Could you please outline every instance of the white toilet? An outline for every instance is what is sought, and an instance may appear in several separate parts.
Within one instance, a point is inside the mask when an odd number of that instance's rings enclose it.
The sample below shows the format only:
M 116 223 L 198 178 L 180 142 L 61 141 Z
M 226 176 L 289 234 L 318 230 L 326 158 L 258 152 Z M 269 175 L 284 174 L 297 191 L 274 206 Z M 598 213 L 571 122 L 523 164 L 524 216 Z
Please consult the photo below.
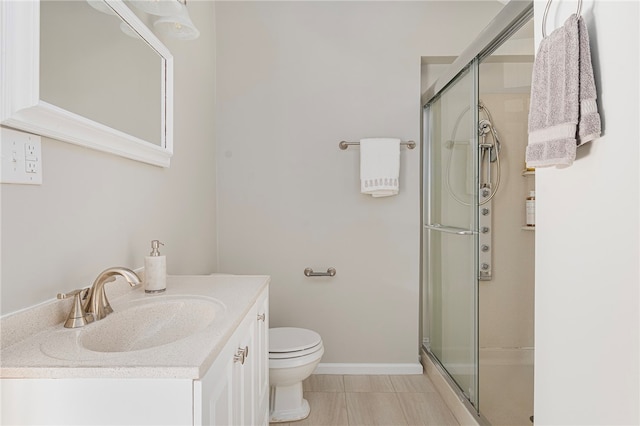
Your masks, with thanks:
M 270 422 L 287 422 L 301 420 L 307 417 L 310 412 L 308 401 L 303 398 L 303 389 L 302 382 L 311 375 L 320 361 L 324 351 L 322 340 L 319 334 L 311 330 L 287 327 L 269 329 L 269 371 L 270 393 Z

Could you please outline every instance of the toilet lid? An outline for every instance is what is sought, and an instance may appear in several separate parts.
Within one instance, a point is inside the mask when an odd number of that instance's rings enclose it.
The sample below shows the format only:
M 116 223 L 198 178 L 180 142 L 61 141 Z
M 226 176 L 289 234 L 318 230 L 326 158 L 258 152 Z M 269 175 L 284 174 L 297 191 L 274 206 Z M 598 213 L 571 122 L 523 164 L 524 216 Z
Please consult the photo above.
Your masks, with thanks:
M 273 328 L 269 329 L 269 353 L 288 353 L 298 351 L 303 351 L 318 345 L 321 343 L 321 338 L 319 334 L 311 330 L 299 328 L 287 327 L 283 327 L 279 328 Z

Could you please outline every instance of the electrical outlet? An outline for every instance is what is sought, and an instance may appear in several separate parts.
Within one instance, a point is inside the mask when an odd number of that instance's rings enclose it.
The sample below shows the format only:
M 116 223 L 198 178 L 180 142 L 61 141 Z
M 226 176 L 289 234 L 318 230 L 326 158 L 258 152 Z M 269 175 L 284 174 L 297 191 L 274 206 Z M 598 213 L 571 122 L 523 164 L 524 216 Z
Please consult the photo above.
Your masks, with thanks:
M 39 185 L 42 183 L 41 137 L 36 135 L 2 127 L 0 134 L 0 183 L 29 184 Z
M 27 160 L 25 166 L 25 172 L 28 173 L 37 173 L 37 168 L 38 162 L 36 161 L 31 161 Z
M 38 159 L 37 154 L 37 150 L 36 146 L 33 142 L 29 141 L 25 146 L 25 157 L 27 161 L 31 160 L 32 161 L 37 161 Z

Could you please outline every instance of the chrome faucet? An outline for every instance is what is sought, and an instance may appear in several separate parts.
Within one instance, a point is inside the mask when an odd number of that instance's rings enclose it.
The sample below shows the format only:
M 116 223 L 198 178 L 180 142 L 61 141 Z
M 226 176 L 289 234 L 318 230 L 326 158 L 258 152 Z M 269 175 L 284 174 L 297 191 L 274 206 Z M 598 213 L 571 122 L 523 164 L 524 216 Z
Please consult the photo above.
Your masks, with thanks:
M 129 283 L 131 287 L 135 287 L 141 284 L 141 280 L 135 272 L 125 267 L 112 267 L 100 273 L 89 290 L 86 299 L 85 310 L 87 314 L 92 314 L 95 320 L 101 320 L 113 311 L 108 301 L 104 287 L 106 283 L 114 281 L 117 275 L 121 276 Z

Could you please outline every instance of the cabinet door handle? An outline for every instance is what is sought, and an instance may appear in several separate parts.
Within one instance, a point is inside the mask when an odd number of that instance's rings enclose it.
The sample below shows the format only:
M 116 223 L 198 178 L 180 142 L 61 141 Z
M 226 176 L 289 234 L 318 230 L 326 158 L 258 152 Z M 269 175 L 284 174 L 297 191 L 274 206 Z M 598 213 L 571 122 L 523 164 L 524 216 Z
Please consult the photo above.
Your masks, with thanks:
M 257 315 L 257 320 L 260 321 L 261 321 L 265 322 L 266 318 L 266 314 L 264 313 L 260 314 Z
M 245 362 L 245 361 L 248 356 L 248 346 L 245 346 L 245 348 L 238 348 L 235 355 L 233 359 L 235 363 L 236 363 L 240 362 L 242 366 Z

